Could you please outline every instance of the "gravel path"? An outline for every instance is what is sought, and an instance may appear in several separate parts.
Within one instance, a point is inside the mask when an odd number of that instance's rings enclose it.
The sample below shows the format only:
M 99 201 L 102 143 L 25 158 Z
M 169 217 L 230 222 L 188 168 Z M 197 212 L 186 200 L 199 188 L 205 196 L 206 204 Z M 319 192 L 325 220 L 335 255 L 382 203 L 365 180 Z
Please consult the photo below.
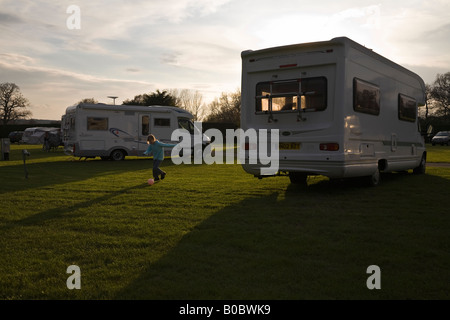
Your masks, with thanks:
M 450 167 L 450 163 L 434 162 L 428 162 L 427 161 L 426 166 L 431 167 Z

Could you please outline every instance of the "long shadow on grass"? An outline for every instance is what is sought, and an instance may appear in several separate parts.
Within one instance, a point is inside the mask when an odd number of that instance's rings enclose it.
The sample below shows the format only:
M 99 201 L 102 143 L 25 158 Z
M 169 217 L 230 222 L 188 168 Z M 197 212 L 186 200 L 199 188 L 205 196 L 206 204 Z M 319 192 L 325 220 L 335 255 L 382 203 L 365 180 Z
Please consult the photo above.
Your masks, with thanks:
M 37 225 L 41 225 L 51 220 L 62 218 L 66 218 L 69 213 L 72 217 L 76 217 L 82 214 L 74 214 L 72 213 L 84 208 L 88 208 L 92 206 L 97 205 L 101 203 L 106 202 L 115 197 L 120 195 L 125 194 L 135 189 L 140 189 L 146 186 L 145 182 L 144 184 L 140 184 L 114 191 L 109 192 L 103 196 L 97 197 L 93 199 L 78 203 L 74 205 L 65 207 L 59 207 L 44 211 L 38 213 L 27 217 L 23 219 L 17 220 L 6 224 L 0 228 L 0 232 L 6 231 L 16 227 L 24 226 Z
M 348 181 L 338 183 L 325 180 L 311 185 L 306 191 L 289 184 L 284 192 L 268 192 L 258 197 L 250 198 L 222 209 L 203 222 L 183 238 L 174 248 L 158 261 L 148 266 L 146 270 L 116 295 L 117 299 L 184 300 L 209 299 L 287 299 L 369 299 L 442 298 L 449 280 L 448 273 L 439 274 L 440 267 L 444 273 L 449 264 L 450 258 L 445 249 L 450 222 L 443 206 L 429 207 L 425 199 L 436 196 L 430 186 L 439 188 L 448 184 L 448 180 L 434 176 L 383 175 L 384 185 L 378 188 L 363 188 L 356 183 Z M 380 265 L 382 272 L 382 290 L 369 290 L 366 285 L 368 265 Z
M 80 181 L 107 174 L 119 174 L 136 171 L 144 170 L 148 170 L 148 176 L 151 176 L 153 161 L 148 159 L 132 159 L 123 161 L 103 161 L 99 160 L 79 161 L 64 161 L 48 162 L 30 163 L 25 165 L 28 172 L 28 179 L 25 178 L 25 172 L 23 164 L 19 165 L 0 167 L 0 194 L 10 192 L 22 191 L 30 189 Z M 175 165 L 168 158 L 160 166 L 166 167 Z

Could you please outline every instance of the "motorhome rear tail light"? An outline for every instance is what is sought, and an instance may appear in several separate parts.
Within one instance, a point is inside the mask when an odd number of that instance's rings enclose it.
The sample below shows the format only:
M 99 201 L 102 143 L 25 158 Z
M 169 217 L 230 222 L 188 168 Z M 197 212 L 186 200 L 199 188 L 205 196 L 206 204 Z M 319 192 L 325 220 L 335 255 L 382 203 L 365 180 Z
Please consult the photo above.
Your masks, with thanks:
M 321 143 L 320 146 L 320 150 L 325 151 L 338 151 L 339 149 L 339 144 L 337 143 Z

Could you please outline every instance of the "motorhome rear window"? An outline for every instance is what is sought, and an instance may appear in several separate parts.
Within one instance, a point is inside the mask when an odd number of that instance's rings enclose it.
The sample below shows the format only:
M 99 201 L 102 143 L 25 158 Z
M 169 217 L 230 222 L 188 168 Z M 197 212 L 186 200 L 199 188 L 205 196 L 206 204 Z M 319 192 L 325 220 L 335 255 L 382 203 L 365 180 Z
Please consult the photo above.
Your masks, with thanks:
M 256 85 L 256 112 L 273 112 L 296 111 L 300 109 L 306 111 L 321 111 L 326 109 L 327 105 L 327 79 L 323 77 L 296 79 L 272 82 L 261 82 Z
M 415 122 L 416 120 L 416 115 L 417 105 L 416 100 L 412 98 L 402 94 L 398 94 L 398 115 L 399 119 L 404 121 Z
M 97 130 L 101 131 L 104 130 L 108 130 L 108 118 L 90 117 L 88 117 L 87 120 L 87 130 Z
M 170 119 L 168 118 L 155 118 L 154 121 L 154 125 L 160 127 L 170 127 Z
M 360 79 L 354 78 L 354 83 L 353 87 L 354 93 L 353 105 L 355 111 L 375 115 L 379 115 L 380 111 L 380 89 L 375 85 Z

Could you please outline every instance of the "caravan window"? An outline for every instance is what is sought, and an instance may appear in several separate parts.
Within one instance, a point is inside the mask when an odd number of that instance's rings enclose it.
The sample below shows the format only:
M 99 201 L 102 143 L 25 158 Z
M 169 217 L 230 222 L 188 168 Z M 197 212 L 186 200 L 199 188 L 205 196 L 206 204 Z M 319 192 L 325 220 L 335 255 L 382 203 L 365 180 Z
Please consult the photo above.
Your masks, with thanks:
M 88 117 L 87 120 L 87 130 L 97 130 L 101 131 L 104 130 L 108 130 L 108 118 L 102 118 L 92 117 Z
M 155 118 L 154 121 L 154 126 L 163 127 L 170 127 L 170 119 L 168 118 Z
M 375 85 L 365 81 L 355 78 L 354 79 L 354 84 L 353 88 L 354 92 L 353 106 L 355 111 L 375 115 L 379 115 L 380 111 L 380 89 Z
M 415 122 L 416 120 L 416 111 L 417 107 L 416 100 L 412 98 L 402 94 L 398 94 L 398 116 L 400 120 L 408 121 L 411 122 Z
M 296 111 L 300 109 L 310 111 L 321 111 L 326 109 L 327 105 L 327 79 L 324 77 L 311 78 L 297 79 L 273 82 L 261 82 L 256 85 L 256 112 L 269 112 Z

